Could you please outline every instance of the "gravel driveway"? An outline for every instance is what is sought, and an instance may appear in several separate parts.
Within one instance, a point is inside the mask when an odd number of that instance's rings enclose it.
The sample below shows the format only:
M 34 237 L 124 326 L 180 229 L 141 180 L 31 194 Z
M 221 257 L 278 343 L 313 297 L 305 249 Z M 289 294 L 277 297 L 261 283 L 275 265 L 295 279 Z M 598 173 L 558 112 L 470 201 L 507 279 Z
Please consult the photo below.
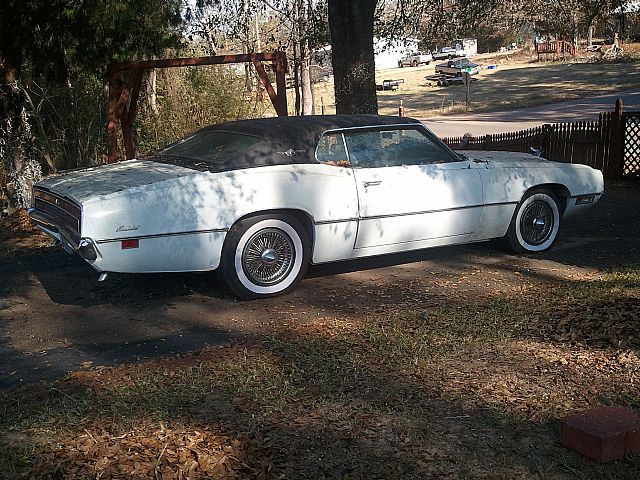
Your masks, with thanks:
M 221 289 L 212 274 L 112 275 L 104 284 L 97 284 L 97 274 L 79 258 L 69 256 L 61 249 L 51 248 L 10 257 L 0 257 L 0 389 L 32 382 L 58 378 L 73 370 L 133 362 L 152 357 L 171 355 L 234 342 L 247 342 L 291 324 L 321 318 L 359 318 L 395 304 L 444 305 L 514 294 L 533 284 L 593 278 L 606 269 L 636 264 L 640 261 L 640 188 L 636 185 L 607 186 L 606 196 L 586 215 L 568 220 L 561 231 L 558 243 L 551 251 L 535 256 L 515 256 L 505 253 L 494 243 L 441 248 L 398 255 L 314 267 L 296 291 L 285 297 L 249 302 L 239 302 Z

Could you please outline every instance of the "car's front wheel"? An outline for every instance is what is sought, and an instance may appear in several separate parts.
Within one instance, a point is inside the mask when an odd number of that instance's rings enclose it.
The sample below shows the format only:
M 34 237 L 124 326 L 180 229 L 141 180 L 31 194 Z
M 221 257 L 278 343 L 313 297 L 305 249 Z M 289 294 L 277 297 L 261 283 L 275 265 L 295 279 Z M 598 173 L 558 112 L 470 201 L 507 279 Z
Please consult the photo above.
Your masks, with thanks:
M 528 192 L 520 202 L 515 212 L 505 238 L 510 249 L 517 253 L 528 252 L 538 252 L 546 250 L 552 246 L 556 240 L 560 226 L 560 212 L 558 199 L 551 191 L 539 189 Z
M 218 275 L 231 291 L 241 298 L 250 299 L 279 295 L 288 292 L 301 280 L 308 266 L 310 255 L 310 243 L 306 231 L 295 218 L 289 215 L 274 214 L 251 217 L 237 222 L 230 230 L 224 243 Z

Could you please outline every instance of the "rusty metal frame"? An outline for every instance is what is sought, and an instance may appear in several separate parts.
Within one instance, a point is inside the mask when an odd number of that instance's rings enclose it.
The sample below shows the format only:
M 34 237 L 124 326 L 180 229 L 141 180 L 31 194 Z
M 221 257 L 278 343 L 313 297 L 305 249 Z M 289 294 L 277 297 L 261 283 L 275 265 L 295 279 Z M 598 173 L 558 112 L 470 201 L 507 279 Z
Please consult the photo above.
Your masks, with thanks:
M 112 65 L 107 72 L 109 91 L 107 134 L 108 163 L 115 163 L 117 159 L 118 142 L 117 137 L 117 127 L 120 122 L 124 141 L 126 158 L 130 159 L 136 156 L 136 146 L 134 141 L 132 127 L 137 111 L 137 105 L 144 71 L 149 69 L 239 63 L 253 63 L 262 84 L 266 89 L 278 116 L 287 116 L 286 82 L 285 77 L 287 62 L 285 52 L 278 51 L 271 53 L 254 53 L 246 54 L 200 57 L 192 57 L 125 62 Z M 272 62 L 272 67 L 276 76 L 276 91 L 272 86 L 262 62 Z

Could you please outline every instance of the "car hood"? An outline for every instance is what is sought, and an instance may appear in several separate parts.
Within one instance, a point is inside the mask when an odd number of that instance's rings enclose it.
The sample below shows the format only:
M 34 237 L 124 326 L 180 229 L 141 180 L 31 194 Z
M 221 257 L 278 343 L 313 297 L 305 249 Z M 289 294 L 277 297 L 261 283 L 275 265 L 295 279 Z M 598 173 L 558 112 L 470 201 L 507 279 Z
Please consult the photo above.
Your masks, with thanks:
M 487 163 L 489 167 L 493 166 L 503 168 L 514 167 L 520 167 L 524 165 L 531 166 L 534 164 L 539 164 L 536 166 L 547 166 L 551 167 L 557 165 L 557 162 L 552 162 L 544 158 L 527 153 L 494 151 L 486 151 L 465 150 L 457 152 L 463 155 L 473 161 Z
M 190 169 L 175 165 L 159 163 L 147 160 L 128 160 L 113 164 L 68 172 L 53 176 L 38 183 L 37 187 L 43 187 L 56 193 L 75 200 L 81 203 L 91 198 L 103 196 L 133 188 L 174 179 L 191 175 L 198 175 L 202 173 Z

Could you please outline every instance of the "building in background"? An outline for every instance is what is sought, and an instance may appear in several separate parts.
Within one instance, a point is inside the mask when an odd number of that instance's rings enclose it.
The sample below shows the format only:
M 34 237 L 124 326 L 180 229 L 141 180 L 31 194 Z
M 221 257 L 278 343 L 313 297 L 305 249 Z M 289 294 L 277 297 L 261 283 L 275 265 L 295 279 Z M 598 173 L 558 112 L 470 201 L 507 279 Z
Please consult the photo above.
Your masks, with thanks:
M 375 67 L 377 70 L 394 68 L 398 68 L 398 62 L 404 57 L 419 50 L 418 45 L 420 40 L 413 38 L 406 38 L 392 41 L 385 38 L 374 38 L 374 49 Z M 318 77 L 322 77 L 327 71 L 331 69 L 331 46 L 328 45 L 315 51 L 313 64 L 319 73 Z

